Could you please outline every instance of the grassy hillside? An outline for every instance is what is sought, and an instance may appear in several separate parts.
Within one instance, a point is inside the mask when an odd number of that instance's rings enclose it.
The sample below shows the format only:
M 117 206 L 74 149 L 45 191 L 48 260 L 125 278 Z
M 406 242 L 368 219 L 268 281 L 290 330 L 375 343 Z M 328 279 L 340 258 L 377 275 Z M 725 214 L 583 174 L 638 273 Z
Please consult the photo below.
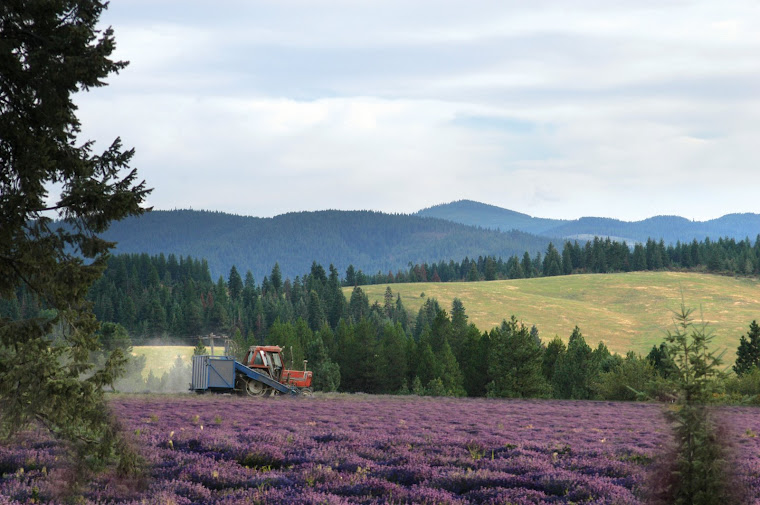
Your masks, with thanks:
M 536 324 L 543 340 L 547 341 L 557 334 L 566 341 L 577 324 L 589 343 L 594 345 L 601 340 L 614 351 L 623 352 L 631 350 L 646 354 L 653 344 L 660 344 L 666 329 L 672 329 L 671 311 L 679 307 L 682 293 L 687 306 L 694 307 L 698 319 L 700 309 L 716 336 L 716 345 L 727 348 L 725 361 L 733 362 L 740 335 L 745 334 L 752 319 L 760 319 L 760 282 L 755 279 L 746 279 L 691 273 L 657 272 L 639 272 L 620 274 L 577 275 L 545 278 L 469 283 L 427 283 L 390 285 L 394 293 L 400 293 L 405 306 L 415 314 L 427 297 L 434 297 L 449 311 L 453 297 L 461 298 L 471 321 L 482 331 L 489 330 L 513 314 L 527 325 Z M 382 302 L 386 284 L 362 287 L 372 302 Z

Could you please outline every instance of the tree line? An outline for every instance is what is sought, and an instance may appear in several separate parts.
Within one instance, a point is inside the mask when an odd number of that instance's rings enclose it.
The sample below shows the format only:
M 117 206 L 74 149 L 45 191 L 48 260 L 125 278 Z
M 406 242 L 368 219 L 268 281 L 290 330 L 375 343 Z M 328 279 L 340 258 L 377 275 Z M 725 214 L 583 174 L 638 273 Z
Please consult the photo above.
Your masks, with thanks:
M 300 368 L 304 359 L 315 373 L 316 389 L 371 393 L 570 398 L 634 400 L 639 392 L 661 397 L 668 394 L 661 387 L 670 370 L 664 347 L 654 347 L 646 357 L 630 353 L 623 356 L 610 352 L 603 343 L 591 348 L 577 327 L 565 342 L 558 337 L 543 342 L 536 327 L 526 328 L 513 317 L 485 333 L 468 322 L 465 306 L 456 298 L 450 307 L 442 308 L 435 299 L 428 299 L 416 314 L 409 312 L 389 285 L 381 302 L 371 303 L 361 287 L 354 287 L 348 300 L 342 291 L 339 273 L 332 265 L 326 270 L 316 262 L 305 276 L 283 280 L 278 264 L 258 285 L 249 271 L 242 277 L 234 266 L 227 277 L 212 281 L 206 262 L 181 256 L 113 255 L 103 276 L 88 293 L 98 320 L 111 323 L 100 334 L 107 349 L 117 340 L 124 346 L 158 340 L 180 339 L 194 345 L 198 336 L 213 333 L 231 335 L 240 354 L 256 343 L 283 345 L 291 367 Z M 753 322 L 747 335 L 739 340 L 736 373 L 726 384 L 731 394 L 752 391 L 760 380 L 757 365 L 760 361 L 760 328 Z M 6 318 L 30 317 L 44 309 L 30 294 L 20 291 L 16 298 L 1 301 L 0 310 Z
M 749 238 L 738 241 L 732 238 L 686 242 L 668 245 L 662 240 L 656 241 L 650 238 L 644 243 L 636 243 L 632 248 L 624 241 L 620 242 L 605 238 L 596 237 L 582 245 L 577 241 L 565 241 L 560 251 L 553 243 L 549 244 L 543 255 L 539 252 L 532 256 L 526 251 L 522 256 L 514 255 L 505 260 L 501 257 L 489 256 L 474 258 L 465 257 L 461 262 L 445 261 L 409 265 L 407 269 L 395 272 L 367 274 L 349 264 L 344 279 L 344 285 L 349 286 L 394 283 L 484 281 L 504 279 L 516 279 L 590 273 L 608 273 L 655 270 L 688 270 L 745 275 L 760 275 L 760 234 L 753 244 Z

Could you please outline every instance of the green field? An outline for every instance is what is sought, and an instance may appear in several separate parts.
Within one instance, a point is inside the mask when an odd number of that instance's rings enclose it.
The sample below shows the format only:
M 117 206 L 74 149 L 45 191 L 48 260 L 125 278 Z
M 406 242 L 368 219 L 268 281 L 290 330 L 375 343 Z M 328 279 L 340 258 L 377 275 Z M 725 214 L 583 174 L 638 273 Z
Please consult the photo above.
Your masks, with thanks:
M 726 348 L 725 361 L 733 363 L 740 336 L 746 332 L 752 319 L 760 319 L 760 280 L 693 273 L 659 272 L 636 272 L 616 274 L 595 274 L 484 282 L 389 284 L 394 294 L 400 294 L 406 309 L 414 316 L 426 298 L 435 298 L 449 312 L 454 297 L 461 299 L 471 322 L 482 331 L 489 330 L 513 314 L 527 326 L 535 324 L 545 342 L 557 335 L 566 340 L 577 324 L 590 345 L 602 341 L 613 351 L 622 352 L 633 350 L 643 354 L 662 341 L 666 330 L 672 328 L 672 311 L 679 308 L 682 294 L 687 307 L 693 307 L 698 321 L 703 317 L 716 336 L 716 347 Z M 387 285 L 362 286 L 372 305 L 375 300 L 382 304 Z M 348 298 L 352 289 L 347 287 L 344 292 Z
M 145 355 L 146 359 L 146 365 L 143 371 L 143 378 L 147 378 L 148 374 L 152 370 L 154 375 L 159 378 L 165 373 L 169 371 L 176 361 L 177 356 L 181 357 L 184 363 L 190 363 L 194 347 L 192 346 L 134 346 L 132 354 L 135 356 Z

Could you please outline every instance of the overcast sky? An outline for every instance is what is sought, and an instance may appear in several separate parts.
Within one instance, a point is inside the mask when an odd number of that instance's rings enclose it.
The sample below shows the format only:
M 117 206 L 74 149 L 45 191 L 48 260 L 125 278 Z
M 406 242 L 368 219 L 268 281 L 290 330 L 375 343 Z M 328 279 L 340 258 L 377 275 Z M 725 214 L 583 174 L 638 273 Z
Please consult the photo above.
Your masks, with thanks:
M 603 215 L 632 221 L 664 213 L 704 220 L 735 212 L 760 212 L 760 2 L 750 1 L 589 0 L 577 1 L 251 0 L 114 0 L 101 20 L 115 29 L 118 58 L 132 61 L 128 69 L 109 79 L 110 86 L 77 97 L 85 137 L 105 142 L 118 135 L 137 152 L 133 164 L 154 190 L 149 203 L 159 209 L 194 208 L 265 217 L 298 210 L 365 209 L 404 213 L 452 200 L 471 199 L 538 216 L 560 218 Z

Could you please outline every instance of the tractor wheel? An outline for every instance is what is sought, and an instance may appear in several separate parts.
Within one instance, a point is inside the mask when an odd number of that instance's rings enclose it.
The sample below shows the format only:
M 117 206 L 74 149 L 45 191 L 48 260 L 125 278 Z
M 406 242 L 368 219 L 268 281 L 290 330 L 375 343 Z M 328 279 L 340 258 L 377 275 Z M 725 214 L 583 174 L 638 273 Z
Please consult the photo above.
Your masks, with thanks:
M 302 388 L 300 391 L 303 396 L 309 396 L 307 397 L 313 396 L 313 388 L 309 387 L 305 387 L 307 388 Z
M 255 380 L 251 379 L 246 379 L 245 390 L 248 396 L 263 396 L 267 393 L 269 388 L 264 384 Z

